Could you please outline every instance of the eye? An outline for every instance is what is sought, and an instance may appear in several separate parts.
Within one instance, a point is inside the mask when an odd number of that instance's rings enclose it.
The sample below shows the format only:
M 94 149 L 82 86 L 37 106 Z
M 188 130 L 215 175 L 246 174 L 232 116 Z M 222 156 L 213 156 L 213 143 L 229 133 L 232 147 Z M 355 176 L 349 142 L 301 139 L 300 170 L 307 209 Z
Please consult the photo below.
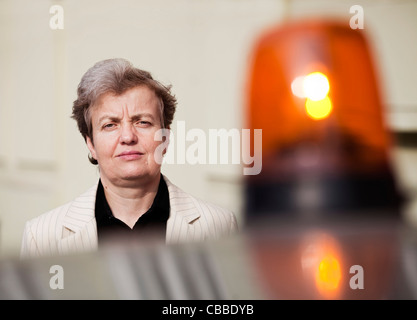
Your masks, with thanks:
M 111 129 L 115 127 L 115 124 L 113 123 L 109 123 L 105 124 L 101 127 L 104 129 Z
M 149 121 L 144 120 L 140 120 L 135 123 L 138 125 L 144 127 L 150 126 L 153 124 Z

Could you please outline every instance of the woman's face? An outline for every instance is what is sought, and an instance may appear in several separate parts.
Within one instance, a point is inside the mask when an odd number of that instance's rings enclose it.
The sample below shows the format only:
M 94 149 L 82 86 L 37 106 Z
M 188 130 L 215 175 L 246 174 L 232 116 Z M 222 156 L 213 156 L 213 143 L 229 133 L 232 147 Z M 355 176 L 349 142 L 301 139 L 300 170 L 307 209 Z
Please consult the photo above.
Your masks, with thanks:
M 87 137 L 87 145 L 92 155 L 98 162 L 102 181 L 120 186 L 135 186 L 138 182 L 147 183 L 159 178 L 161 165 L 155 159 L 154 153 L 162 141 L 155 141 L 155 134 L 161 127 L 160 101 L 154 92 L 146 86 L 137 86 L 120 95 L 109 93 L 102 95 L 91 110 L 92 132 L 93 141 Z

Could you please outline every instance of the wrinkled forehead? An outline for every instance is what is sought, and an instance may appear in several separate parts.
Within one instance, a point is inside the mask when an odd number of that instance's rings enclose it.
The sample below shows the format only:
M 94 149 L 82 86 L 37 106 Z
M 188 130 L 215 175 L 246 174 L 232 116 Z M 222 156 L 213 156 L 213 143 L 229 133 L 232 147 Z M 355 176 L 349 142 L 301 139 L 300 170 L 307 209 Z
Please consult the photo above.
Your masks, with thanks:
M 96 101 L 91 107 L 91 116 L 96 120 L 103 114 L 111 114 L 118 117 L 131 116 L 136 116 L 139 114 L 150 114 L 154 116 L 156 120 L 160 120 L 162 126 L 163 122 L 162 120 L 163 114 L 163 103 L 161 98 L 157 96 L 156 92 L 147 86 L 142 85 L 127 90 L 120 94 L 112 91 L 101 94 Z

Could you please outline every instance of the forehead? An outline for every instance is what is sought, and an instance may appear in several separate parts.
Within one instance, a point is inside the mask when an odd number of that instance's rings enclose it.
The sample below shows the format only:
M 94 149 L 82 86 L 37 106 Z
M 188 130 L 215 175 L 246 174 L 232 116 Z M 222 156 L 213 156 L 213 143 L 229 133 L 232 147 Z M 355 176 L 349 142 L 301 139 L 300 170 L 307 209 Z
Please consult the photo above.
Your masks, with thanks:
M 155 92 L 147 86 L 137 86 L 126 91 L 121 94 L 117 94 L 110 92 L 101 95 L 94 105 L 92 107 L 92 116 L 106 113 L 110 113 L 116 115 L 121 115 L 125 113 L 132 115 L 143 113 L 148 113 L 156 116 L 160 114 L 161 103 Z

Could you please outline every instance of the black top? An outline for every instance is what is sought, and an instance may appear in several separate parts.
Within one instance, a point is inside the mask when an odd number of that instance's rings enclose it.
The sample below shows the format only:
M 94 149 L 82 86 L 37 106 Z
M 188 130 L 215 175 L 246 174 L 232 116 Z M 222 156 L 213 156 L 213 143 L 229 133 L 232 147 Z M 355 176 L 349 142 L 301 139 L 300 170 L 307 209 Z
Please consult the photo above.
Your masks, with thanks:
M 96 198 L 95 209 L 95 214 L 97 226 L 98 241 L 100 246 L 106 236 L 116 234 L 124 238 L 136 237 L 151 233 L 164 239 L 165 240 L 166 224 L 169 217 L 170 209 L 169 195 L 168 188 L 165 181 L 161 175 L 160 181 L 157 193 L 151 206 L 146 213 L 144 213 L 136 222 L 132 229 L 122 221 L 115 217 L 113 215 L 105 196 L 104 189 L 100 179 L 99 181 Z

